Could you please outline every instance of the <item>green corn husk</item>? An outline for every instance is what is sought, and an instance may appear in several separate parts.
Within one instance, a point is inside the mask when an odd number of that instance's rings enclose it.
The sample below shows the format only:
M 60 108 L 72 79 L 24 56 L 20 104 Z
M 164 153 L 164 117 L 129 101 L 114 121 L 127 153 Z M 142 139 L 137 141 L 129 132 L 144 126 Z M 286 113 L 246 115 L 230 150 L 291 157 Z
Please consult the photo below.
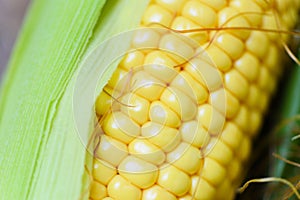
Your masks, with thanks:
M 0 151 L 0 194 L 3 199 L 87 199 L 85 182 L 88 175 L 85 168 L 89 155 L 86 150 L 83 139 L 78 133 L 78 125 L 74 116 L 74 91 L 82 65 L 92 65 L 94 59 L 100 60 L 116 54 L 121 50 L 128 48 L 129 40 L 120 42 L 118 51 L 108 48 L 103 48 L 100 57 L 89 56 L 93 50 L 102 42 L 119 33 L 137 27 L 148 0 L 81 0 L 64 1 L 58 0 L 48 0 L 42 1 L 34 0 L 31 5 L 12 57 L 11 56 L 9 67 L 2 84 L 0 100 L 0 140 L 2 144 Z M 97 66 L 106 76 L 99 81 L 98 91 L 105 84 L 113 69 L 114 65 L 109 66 L 112 70 L 107 70 L 107 66 Z M 90 133 L 91 126 L 85 126 L 84 133 Z M 92 113 L 93 108 L 86 107 L 87 113 Z M 99 79 L 101 74 L 93 74 L 94 79 Z M 77 91 L 84 91 L 84 84 Z M 135 12 L 134 16 L 128 14 Z M 82 137 L 88 138 L 90 136 L 86 135 Z

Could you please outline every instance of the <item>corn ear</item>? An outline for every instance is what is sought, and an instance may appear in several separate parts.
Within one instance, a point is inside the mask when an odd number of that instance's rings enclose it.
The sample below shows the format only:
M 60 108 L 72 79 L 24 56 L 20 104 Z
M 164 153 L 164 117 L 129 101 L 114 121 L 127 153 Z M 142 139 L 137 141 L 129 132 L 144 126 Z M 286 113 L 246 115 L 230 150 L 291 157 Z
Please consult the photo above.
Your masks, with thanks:
M 33 1 L 13 55 L 1 89 L 0 112 L 0 139 L 3 143 L 0 149 L 0 190 L 1 198 L 8 199 L 80 199 L 84 189 L 84 167 L 86 160 L 86 151 L 78 136 L 73 116 L 73 104 L 72 100 L 75 81 L 79 62 L 96 44 L 117 33 L 137 26 L 139 20 L 147 1 L 134 1 L 134 6 L 128 7 L 129 0 L 109 1 L 104 5 L 105 0 L 90 0 L 86 1 L 80 0 L 68 1 L 53 0 L 49 1 Z M 128 21 L 128 13 L 135 12 L 135 16 L 131 16 Z M 120 47 L 126 48 L 126 43 Z

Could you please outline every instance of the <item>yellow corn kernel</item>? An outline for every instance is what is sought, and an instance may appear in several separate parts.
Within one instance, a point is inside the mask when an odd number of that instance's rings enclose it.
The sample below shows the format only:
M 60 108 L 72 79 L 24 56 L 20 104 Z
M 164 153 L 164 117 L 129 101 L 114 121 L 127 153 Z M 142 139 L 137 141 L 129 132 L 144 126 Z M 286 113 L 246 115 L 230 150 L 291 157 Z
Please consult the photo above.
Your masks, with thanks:
M 231 161 L 233 157 L 233 153 L 230 147 L 229 147 L 223 142 L 222 141 L 215 138 L 213 138 L 210 142 L 209 146 L 210 145 L 212 145 L 214 146 L 210 149 L 212 150 L 208 152 L 209 154 L 208 156 L 213 159 L 215 160 L 224 166 L 228 166 L 226 165 Z
M 240 107 L 240 103 L 237 98 L 233 95 L 227 90 L 223 88 L 221 89 L 211 93 L 209 100 L 209 103 L 215 108 L 229 119 L 232 119 L 238 112 Z
M 279 34 L 250 29 L 278 28 L 273 11 L 275 4 L 280 28 L 288 31 L 295 22 L 300 3 L 293 1 L 284 1 L 276 0 L 271 2 L 254 0 L 151 0 L 141 21 L 142 28 L 137 30 L 131 42 L 131 50 L 125 55 L 105 89 L 108 94 L 102 92 L 97 100 L 95 109 L 103 132 L 97 145 L 93 167 L 93 180 L 90 192 L 90 199 L 108 198 L 112 199 L 173 200 L 177 199 L 186 200 L 234 199 L 236 188 L 240 185 L 245 164 L 251 153 L 252 140 L 261 126 L 263 117 L 282 70 L 279 66 L 279 58 L 282 53 L 281 42 L 287 38 Z M 208 31 L 209 28 L 223 29 L 216 31 Z M 144 27 L 159 27 L 160 29 L 148 29 Z
M 242 13 L 244 12 L 261 13 L 263 12 L 261 7 L 258 5 L 257 5 L 255 1 L 241 0 L 235 0 L 230 2 L 230 6 L 234 7 Z M 255 14 L 245 14 L 245 16 L 252 26 L 257 26 L 261 24 L 262 19 L 262 15 L 258 14 L 254 15 Z
M 187 121 L 191 120 L 196 116 L 197 108 L 196 102 L 197 102 L 195 98 L 191 98 L 176 88 L 174 87 L 169 87 L 164 90 L 164 91 L 161 96 L 160 100 L 166 105 L 176 112 L 176 114 L 180 117 L 182 121 Z
M 149 74 L 144 71 L 140 71 L 135 73 L 134 73 L 131 78 L 131 82 L 133 83 L 132 88 L 133 91 L 137 94 L 146 99 L 150 101 L 158 100 L 159 99 L 161 94 L 166 86 L 165 85 L 163 82 L 155 78 Z
M 106 187 L 102 184 L 96 181 L 92 181 L 91 188 L 91 198 L 94 200 L 102 200 L 105 196 L 106 198 L 107 194 Z
M 225 53 L 226 53 L 234 60 L 238 59 L 242 54 L 244 49 L 244 45 L 243 41 L 236 37 L 231 34 L 227 33 L 221 33 L 220 35 L 219 33 L 216 39 L 216 44 L 219 48 L 223 49 Z
M 96 150 L 96 157 L 109 163 L 114 166 L 114 167 L 119 165 L 119 164 L 128 154 L 127 146 L 119 141 L 109 137 L 110 136 L 103 135 L 97 149 Z
M 191 121 L 182 123 L 182 125 L 179 130 L 180 132 L 181 137 L 183 141 L 188 143 L 198 148 L 203 148 L 201 147 L 206 146 L 210 138 L 210 135 L 209 135 L 207 130 L 202 127 L 196 120 Z
M 94 159 L 93 170 L 93 175 L 94 179 L 101 183 L 105 185 L 107 185 L 112 178 L 117 174 L 117 172 L 116 168 L 112 166 L 112 165 L 107 162 L 106 162 L 103 160 Z
M 217 46 L 215 45 L 211 45 L 207 48 L 206 52 L 211 60 L 213 61 L 217 68 L 221 70 L 223 72 L 225 72 L 231 69 L 232 65 L 232 60 L 229 55 Z
M 182 142 L 172 151 L 167 154 L 167 161 L 179 169 L 191 175 L 199 171 L 203 165 L 203 161 L 202 156 L 200 150 L 192 146 L 187 143 Z
M 149 101 L 133 93 L 127 93 L 126 95 L 122 96 L 123 97 L 119 100 L 122 102 L 121 109 L 121 111 L 125 114 L 131 119 L 135 121 L 137 123 L 141 125 L 148 121 L 149 117 L 148 115 L 149 111 L 150 103 Z
M 234 69 L 226 73 L 224 78 L 225 80 L 225 88 L 227 89 L 239 99 L 242 100 L 246 99 L 249 89 L 249 85 L 248 81 L 236 70 Z
M 187 64 L 186 70 L 197 80 L 211 92 L 216 90 L 222 87 L 223 83 L 223 81 L 220 73 L 214 65 L 214 64 L 209 61 L 197 57 L 193 59 Z
M 181 121 L 178 115 L 172 110 L 163 103 L 164 102 L 158 101 L 153 101 L 150 106 L 149 117 L 151 121 L 162 124 L 162 125 L 169 126 L 175 128 L 177 128 L 181 123 Z
M 180 135 L 178 130 L 177 129 L 166 126 L 164 126 L 160 124 L 152 122 L 151 122 L 144 124 L 142 127 L 142 136 L 148 138 L 149 141 L 155 145 L 161 148 L 163 151 L 168 152 L 173 150 L 180 142 Z
M 199 29 L 203 28 L 189 19 L 185 17 L 179 16 L 180 17 L 176 17 L 173 22 L 171 28 L 177 30 L 186 30 L 195 29 Z M 199 31 L 199 32 L 184 33 L 185 36 L 187 36 L 192 39 L 196 42 L 200 44 L 203 44 L 208 41 L 209 37 L 208 33 L 206 32 Z
M 166 200 L 175 200 L 177 199 L 176 196 L 157 185 L 154 186 L 144 190 L 142 199 L 145 200 L 157 200 L 161 199 Z
M 230 146 L 233 149 L 237 149 L 239 146 L 243 136 L 243 134 L 239 128 L 238 129 L 237 125 L 231 122 L 227 122 L 225 125 L 220 139 Z
M 196 23 L 203 27 L 211 27 L 216 25 L 217 21 L 217 15 L 215 11 L 210 7 L 197 1 L 193 1 L 188 1 L 183 8 L 182 13 L 183 16 L 192 20 Z
M 144 66 L 144 70 L 156 78 L 166 83 L 170 83 L 177 73 L 176 66 L 178 64 L 162 51 L 155 51 L 148 53 L 145 59 Z
M 161 164 L 165 161 L 165 157 L 166 157 L 164 153 L 161 149 L 154 145 L 146 139 L 138 138 L 136 139 L 135 139 L 128 145 L 128 149 L 130 154 L 135 156 L 148 162 L 152 163 L 156 165 L 160 165 Z
M 130 199 L 134 200 L 135 199 L 141 199 L 142 193 L 142 191 L 137 187 L 133 185 L 128 181 L 126 179 L 119 175 L 116 175 L 110 182 L 108 185 L 108 188 L 107 188 L 109 196 L 115 199 Z
M 120 63 L 120 67 L 128 71 L 132 69 L 134 67 L 141 66 L 144 62 L 145 55 L 140 51 L 136 50 L 134 51 L 129 53 L 125 55 L 125 56 Z
M 215 187 L 208 182 L 208 181 L 201 177 L 199 180 L 199 176 L 193 176 L 192 179 L 192 185 L 190 189 L 190 194 L 194 196 L 194 198 L 201 200 L 210 199 L 214 199 L 216 192 L 217 192 Z
M 180 90 L 190 97 L 193 101 L 195 98 L 196 102 L 194 103 L 200 104 L 204 103 L 207 99 L 208 97 L 208 93 L 207 89 L 200 84 L 195 80 L 194 80 L 190 74 L 185 71 L 182 71 L 174 78 L 170 85 L 172 86 L 170 87 L 176 88 Z
M 179 12 L 186 0 L 155 0 L 158 4 L 163 6 L 164 8 L 168 9 L 174 13 Z
M 235 61 L 234 66 L 241 74 L 247 78 L 247 80 L 252 82 L 255 81 L 258 75 L 260 68 L 260 64 L 258 59 L 252 54 L 248 52 L 245 52 L 239 59 Z M 248 67 L 251 66 L 251 68 Z
M 127 144 L 140 134 L 140 126 L 132 120 L 127 116 L 121 112 L 117 111 L 109 114 L 105 117 L 103 125 L 103 131 L 108 135 L 123 142 Z
M 177 196 L 181 196 L 187 193 L 190 188 L 191 184 L 191 180 L 189 176 L 188 175 L 177 168 L 171 165 L 164 165 L 160 167 L 160 170 L 158 180 L 157 182 L 160 186 L 165 188 Z
M 176 35 L 172 34 L 167 34 L 163 36 L 162 36 L 159 47 L 160 48 L 166 52 L 168 52 L 168 55 L 174 60 L 178 63 L 183 63 L 190 59 L 193 56 L 194 52 L 194 46 L 190 44 L 192 42 L 183 37 L 181 38 Z
M 270 44 L 269 39 L 268 39 L 266 34 L 262 32 L 257 31 L 253 31 L 255 32 L 252 32 L 249 38 L 246 42 L 246 47 L 250 52 L 256 56 L 261 59 L 265 58 L 264 57 L 268 52 L 268 48 Z M 257 48 L 257 45 L 258 43 L 261 48 Z
M 206 157 L 204 161 L 203 168 L 201 171 L 201 177 L 202 177 L 211 183 L 212 185 L 217 186 L 223 181 L 227 173 L 224 167 L 219 163 L 213 159 L 209 157 Z
M 198 112 L 197 117 L 199 121 L 208 131 L 210 133 L 215 135 L 220 134 L 221 130 L 222 131 L 225 121 L 225 116 L 224 116 L 209 104 L 205 104 L 198 107 Z
M 111 88 L 107 87 L 105 87 L 105 91 L 107 92 L 102 91 L 99 96 L 98 96 L 95 104 L 95 108 L 97 115 L 101 116 L 108 112 L 111 107 L 113 103 L 113 98 L 111 96 L 113 93 Z
M 159 32 L 158 34 L 154 29 L 138 29 L 135 33 L 132 42 L 132 46 L 135 48 L 153 48 L 158 47 L 159 42 L 160 38 Z
M 145 12 L 144 17 L 143 15 L 142 23 L 147 26 L 151 25 L 153 23 L 161 24 L 165 26 L 169 26 L 170 25 L 173 18 L 172 14 L 169 11 L 158 5 L 150 5 Z
M 143 189 L 151 186 L 156 182 L 158 174 L 158 168 L 154 165 L 141 159 L 137 158 L 133 156 L 129 156 L 124 159 L 123 160 L 118 167 L 118 171 L 120 175 L 124 177 L 133 184 Z

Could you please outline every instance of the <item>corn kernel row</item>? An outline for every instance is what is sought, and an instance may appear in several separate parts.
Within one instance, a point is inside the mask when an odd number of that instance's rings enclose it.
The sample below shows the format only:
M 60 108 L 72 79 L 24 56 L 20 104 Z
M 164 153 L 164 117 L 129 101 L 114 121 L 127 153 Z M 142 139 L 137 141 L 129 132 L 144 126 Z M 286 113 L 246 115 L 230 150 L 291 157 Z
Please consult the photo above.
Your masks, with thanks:
M 152 0 L 146 10 L 141 22 L 141 27 L 157 27 L 137 30 L 131 44 L 132 50 L 123 59 L 102 93 L 97 97 L 96 110 L 102 130 L 100 141 L 96 146 L 93 167 L 93 180 L 91 184 L 90 199 L 182 199 L 232 199 L 236 188 L 240 183 L 244 167 L 251 152 L 251 140 L 258 130 L 281 71 L 279 64 L 279 56 L 282 52 L 280 46 L 280 34 L 261 31 L 239 30 L 186 32 L 182 34 L 191 40 L 187 40 L 160 28 L 167 27 L 177 30 L 184 30 L 223 27 L 247 27 L 279 29 L 272 8 L 276 10 L 281 29 L 290 29 L 295 22 L 299 3 L 293 1 L 233 0 Z M 205 56 L 198 52 L 205 49 Z

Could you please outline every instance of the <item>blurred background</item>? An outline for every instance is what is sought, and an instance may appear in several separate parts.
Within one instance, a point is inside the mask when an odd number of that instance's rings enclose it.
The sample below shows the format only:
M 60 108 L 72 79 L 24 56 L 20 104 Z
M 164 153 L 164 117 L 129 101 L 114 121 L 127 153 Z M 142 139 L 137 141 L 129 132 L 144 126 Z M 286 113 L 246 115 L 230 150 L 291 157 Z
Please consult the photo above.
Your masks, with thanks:
M 0 80 L 1 80 L 3 76 L 4 70 L 6 67 L 14 44 L 23 21 L 27 6 L 28 6 L 29 2 L 29 0 L 0 0 Z

